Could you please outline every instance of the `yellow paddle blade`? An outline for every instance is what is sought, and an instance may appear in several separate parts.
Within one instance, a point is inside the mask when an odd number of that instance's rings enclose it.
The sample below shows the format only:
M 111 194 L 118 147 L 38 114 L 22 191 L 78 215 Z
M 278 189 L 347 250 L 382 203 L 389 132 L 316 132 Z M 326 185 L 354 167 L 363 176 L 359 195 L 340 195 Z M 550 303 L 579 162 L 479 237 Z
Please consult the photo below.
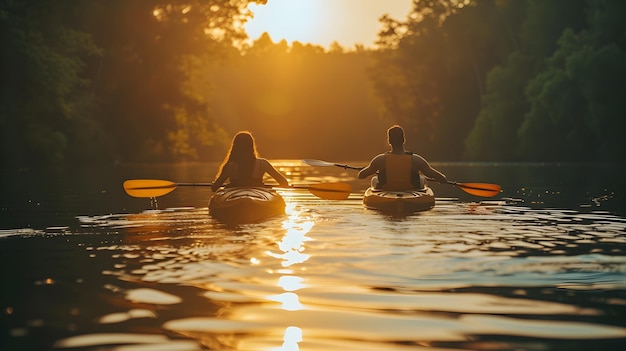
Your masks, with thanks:
M 329 200 L 342 200 L 347 199 L 352 191 L 350 184 L 342 182 L 335 182 L 331 183 L 323 183 L 311 185 L 305 187 L 314 195 L 322 199 Z
M 123 183 L 124 189 L 128 195 L 141 198 L 150 198 L 165 195 L 177 188 L 177 184 L 170 181 L 165 180 L 143 179 L 135 179 L 133 180 L 127 180 Z
M 457 186 L 463 190 L 468 193 L 476 196 L 487 197 L 492 197 L 498 195 L 501 191 L 501 186 L 496 184 L 482 183 L 453 183 Z

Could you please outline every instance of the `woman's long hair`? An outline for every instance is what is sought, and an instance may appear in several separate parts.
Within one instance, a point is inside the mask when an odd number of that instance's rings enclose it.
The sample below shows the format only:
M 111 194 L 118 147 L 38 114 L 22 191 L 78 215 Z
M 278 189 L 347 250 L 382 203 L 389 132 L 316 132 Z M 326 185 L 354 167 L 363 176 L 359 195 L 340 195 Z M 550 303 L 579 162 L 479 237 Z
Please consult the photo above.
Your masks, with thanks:
M 227 163 L 233 163 L 237 165 L 238 174 L 240 179 L 251 179 L 255 164 L 256 159 L 258 156 L 255 139 L 249 131 L 241 131 L 236 134 L 233 139 L 229 150 L 219 170 L 219 174 Z

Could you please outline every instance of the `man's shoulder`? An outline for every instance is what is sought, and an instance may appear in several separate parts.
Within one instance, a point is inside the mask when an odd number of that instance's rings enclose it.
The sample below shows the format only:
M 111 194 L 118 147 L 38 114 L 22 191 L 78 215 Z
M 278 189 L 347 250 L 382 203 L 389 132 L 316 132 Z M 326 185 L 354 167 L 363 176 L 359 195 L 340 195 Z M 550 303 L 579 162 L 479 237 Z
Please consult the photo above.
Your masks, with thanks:
M 412 153 L 412 158 L 413 162 L 422 164 L 427 162 L 426 161 L 425 158 L 418 154 Z
M 387 153 L 383 153 L 376 155 L 372 160 L 372 162 L 379 162 L 385 158 L 386 154 Z

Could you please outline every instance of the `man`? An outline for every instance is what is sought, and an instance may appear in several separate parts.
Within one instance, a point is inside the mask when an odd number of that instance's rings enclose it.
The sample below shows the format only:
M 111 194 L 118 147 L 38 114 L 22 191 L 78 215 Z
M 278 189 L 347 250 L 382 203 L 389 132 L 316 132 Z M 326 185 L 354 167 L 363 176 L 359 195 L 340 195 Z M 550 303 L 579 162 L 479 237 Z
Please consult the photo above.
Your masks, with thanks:
M 388 142 L 391 147 L 391 151 L 378 155 L 371 160 L 370 164 L 359 172 L 358 177 L 362 179 L 377 173 L 378 175 L 372 178 L 372 188 L 399 191 L 413 189 L 420 189 L 425 186 L 421 180 L 420 173 L 439 182 L 447 182 L 446 175 L 431 167 L 427 161 L 422 157 L 405 150 L 404 146 L 405 142 L 405 136 L 403 128 L 395 124 L 387 130 Z

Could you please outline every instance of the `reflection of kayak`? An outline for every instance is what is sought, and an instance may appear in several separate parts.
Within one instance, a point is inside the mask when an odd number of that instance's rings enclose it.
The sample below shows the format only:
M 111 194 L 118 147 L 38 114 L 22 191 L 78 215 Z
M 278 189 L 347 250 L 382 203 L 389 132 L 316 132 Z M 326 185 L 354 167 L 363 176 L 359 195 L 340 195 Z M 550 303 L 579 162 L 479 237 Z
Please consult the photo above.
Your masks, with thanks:
M 212 217 L 224 222 L 247 223 L 260 221 L 267 218 L 285 213 L 285 203 L 281 195 L 271 188 L 259 187 L 235 187 L 221 189 L 214 194 L 209 203 L 209 212 Z
M 435 204 L 435 198 L 432 189 L 426 186 L 422 189 L 417 189 L 401 191 L 377 190 L 369 188 L 365 191 L 363 202 L 366 207 L 377 210 L 399 214 L 404 214 L 431 209 Z

